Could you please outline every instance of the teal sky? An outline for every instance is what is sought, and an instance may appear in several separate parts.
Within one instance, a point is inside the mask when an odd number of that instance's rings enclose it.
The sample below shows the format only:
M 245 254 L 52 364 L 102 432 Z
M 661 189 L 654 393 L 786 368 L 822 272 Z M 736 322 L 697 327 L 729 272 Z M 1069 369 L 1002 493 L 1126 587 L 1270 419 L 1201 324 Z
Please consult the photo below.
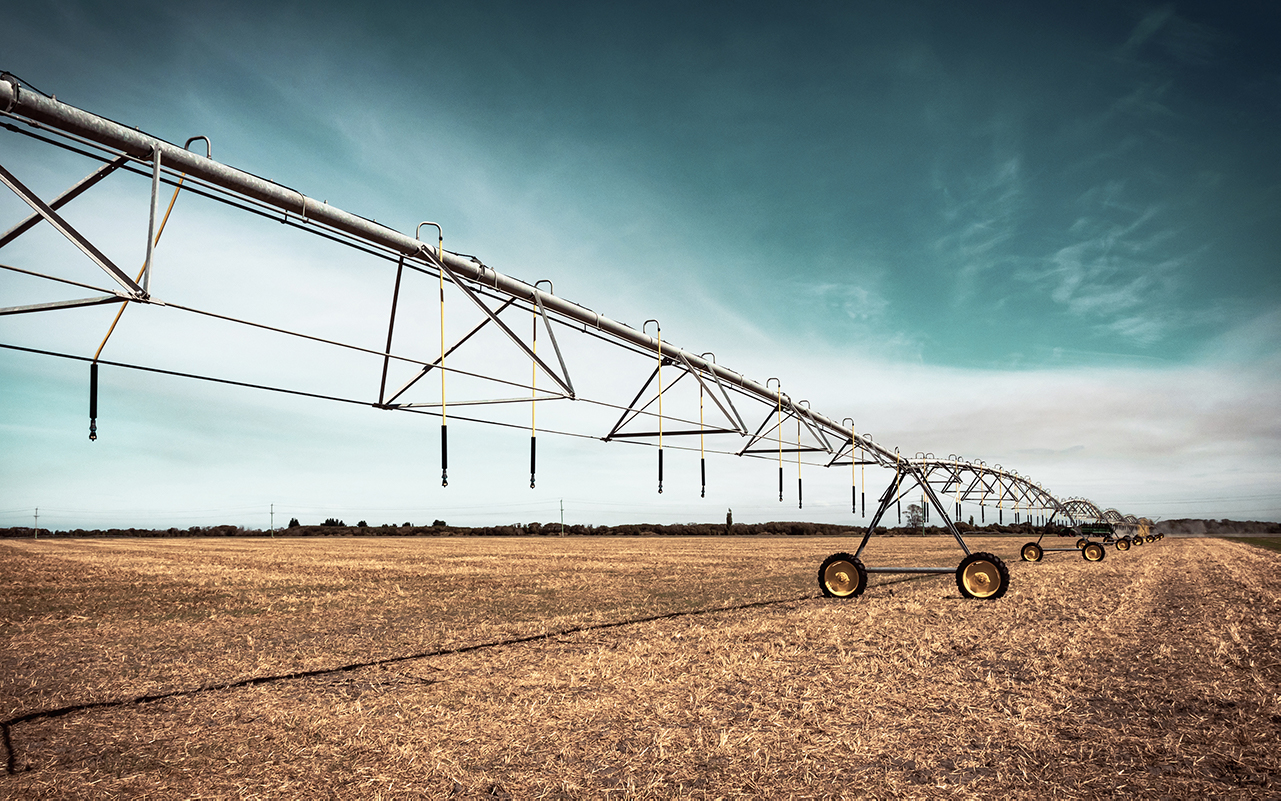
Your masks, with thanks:
M 67 102 L 180 143 L 195 133 L 211 136 L 215 158 L 408 232 L 423 218 L 442 222 L 448 246 L 522 279 L 553 278 L 558 293 L 631 323 L 659 316 L 678 343 L 760 379 L 773 374 L 834 419 L 852 415 L 883 444 L 1003 462 L 1071 494 L 1138 514 L 1281 519 L 1281 60 L 1276 51 L 1281 13 L 1273 3 L 1028 3 L 636 4 L 514 3 L 386 4 L 39 4 L 8 9 L 0 37 L 0 66 Z M 242 423 L 255 401 L 238 397 L 236 411 L 208 415 L 228 455 L 205 460 L 199 425 L 175 418 L 160 450 L 143 448 L 118 462 L 175 482 L 166 502 L 110 490 L 112 517 L 147 508 L 147 523 L 208 508 L 211 523 L 273 497 L 285 507 L 375 518 L 361 509 L 457 509 L 457 522 L 483 522 L 486 503 L 532 503 L 516 482 L 495 501 L 458 493 L 428 499 L 294 487 L 255 494 L 235 485 L 246 470 L 268 485 L 279 469 L 235 456 L 268 434 L 280 449 L 303 448 L 308 431 Z M 65 426 L 54 399 L 72 392 L 65 419 L 83 428 L 78 371 L 0 353 L 0 444 L 6 450 L 0 526 L 40 504 L 86 518 L 92 508 L 58 486 L 59 465 L 90 465 L 87 443 L 50 437 Z M 725 505 L 754 509 L 751 497 L 718 496 L 713 512 L 570 478 L 581 453 L 564 454 L 565 494 L 588 504 L 577 521 L 719 519 Z M 393 461 L 398 433 L 350 433 L 341 453 Z M 0 145 L 5 166 L 43 177 L 36 150 L 6 134 Z M 40 347 L 44 329 L 26 317 L 0 319 L 0 342 Z M 618 446 L 597 444 L 588 458 L 624 472 Z M 74 347 L 92 349 L 98 319 L 63 311 L 87 331 Z M 803 516 L 841 522 L 836 489 L 831 504 Z M 6 197 L 1 229 L 23 212 Z M 760 503 L 760 519 L 798 516 Z M 511 513 L 548 520 L 547 505 Z M 65 178 L 48 177 L 50 194 L 80 176 Z M 18 470 L 43 458 L 50 472 Z

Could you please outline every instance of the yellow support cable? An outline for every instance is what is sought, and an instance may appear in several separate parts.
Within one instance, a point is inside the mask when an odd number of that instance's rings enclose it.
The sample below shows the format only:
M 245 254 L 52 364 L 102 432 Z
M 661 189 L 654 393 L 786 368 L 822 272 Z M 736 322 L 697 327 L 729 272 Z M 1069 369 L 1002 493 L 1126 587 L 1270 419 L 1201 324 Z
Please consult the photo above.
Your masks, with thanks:
M 185 172 L 180 177 L 170 202 L 155 237 L 153 248 L 158 245 L 185 178 Z M 93 358 L 94 363 L 98 361 L 101 354 L 128 304 L 124 303 L 120 307 Z M 134 282 L 140 282 L 148 265 L 145 262 Z

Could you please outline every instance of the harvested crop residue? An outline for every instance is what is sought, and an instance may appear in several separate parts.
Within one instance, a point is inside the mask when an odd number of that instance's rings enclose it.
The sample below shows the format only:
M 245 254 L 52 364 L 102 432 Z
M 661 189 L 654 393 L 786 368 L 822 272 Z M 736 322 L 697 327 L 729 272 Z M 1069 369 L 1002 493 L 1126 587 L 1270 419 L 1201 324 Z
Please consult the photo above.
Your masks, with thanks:
M 5 797 L 160 796 L 384 797 L 913 796 L 1097 797 L 1104 795 L 1277 797 L 1281 788 L 1281 555 L 1226 541 L 1168 539 L 1089 564 L 1073 553 L 1049 554 L 1039 565 L 1016 561 L 1020 541 L 993 538 L 969 543 L 1006 559 L 1013 579 L 1008 596 L 996 602 L 963 601 L 952 577 L 874 577 L 863 599 L 839 601 L 817 598 L 817 564 L 829 553 L 854 547 L 850 539 L 692 538 L 0 541 L 1 620 L 6 646 L 0 658 L 0 696 L 14 773 L 0 778 Z M 955 565 L 962 556 L 951 539 L 874 539 L 868 564 Z

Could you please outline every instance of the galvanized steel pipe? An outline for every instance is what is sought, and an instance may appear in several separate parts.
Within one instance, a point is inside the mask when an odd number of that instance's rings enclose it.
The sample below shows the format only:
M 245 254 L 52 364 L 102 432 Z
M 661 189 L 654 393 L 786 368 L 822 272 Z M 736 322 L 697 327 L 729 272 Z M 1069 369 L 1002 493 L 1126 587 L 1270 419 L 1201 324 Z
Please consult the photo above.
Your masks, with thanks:
M 229 166 L 202 155 L 22 87 L 9 75 L 0 80 L 0 113 L 93 142 L 148 164 L 159 160 L 168 169 L 294 215 L 306 222 L 318 223 L 431 266 L 436 257 L 422 241 L 273 182 Z M 903 458 L 826 416 L 800 407 L 760 383 L 678 347 L 496 271 L 471 258 L 443 250 L 442 261 L 453 273 L 491 289 L 542 307 L 564 319 L 596 329 L 619 340 L 685 364 L 730 383 L 771 406 L 780 403 L 799 419 L 801 415 L 873 456 L 880 465 L 891 468 L 905 461 L 921 472 L 946 460 Z M 1027 488 L 1035 496 L 1046 499 L 1048 508 L 1064 509 L 1053 496 L 1026 478 L 974 463 L 965 463 L 965 469 L 976 474 L 998 475 Z

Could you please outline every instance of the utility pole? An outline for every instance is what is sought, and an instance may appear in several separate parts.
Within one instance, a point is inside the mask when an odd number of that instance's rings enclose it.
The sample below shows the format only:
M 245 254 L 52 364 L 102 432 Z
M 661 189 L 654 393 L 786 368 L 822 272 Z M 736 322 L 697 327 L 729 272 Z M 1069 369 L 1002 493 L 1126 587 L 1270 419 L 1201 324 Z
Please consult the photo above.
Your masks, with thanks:
M 563 537 L 564 535 L 564 515 L 563 498 L 560 501 L 560 536 Z
M 270 535 L 274 538 L 274 503 L 271 503 L 270 506 Z
M 36 507 L 34 517 L 35 524 L 33 530 L 33 538 L 38 540 L 38 507 Z

